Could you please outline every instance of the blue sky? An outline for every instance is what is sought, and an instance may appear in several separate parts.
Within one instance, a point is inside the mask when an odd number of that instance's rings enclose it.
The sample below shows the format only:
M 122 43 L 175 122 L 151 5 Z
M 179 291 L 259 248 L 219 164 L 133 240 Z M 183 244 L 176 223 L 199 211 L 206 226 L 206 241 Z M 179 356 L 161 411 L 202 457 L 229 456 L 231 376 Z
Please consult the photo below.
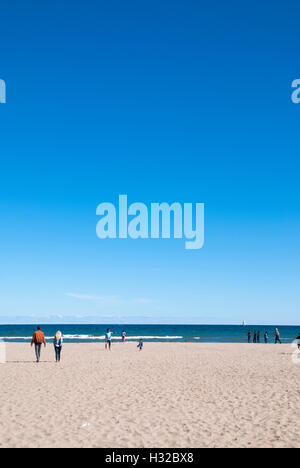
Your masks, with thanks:
M 291 82 L 300 76 L 299 2 L 262 2 L 140 1 L 54 1 L 7 2 L 1 6 L 1 40 L 0 77 L 7 83 L 7 104 L 0 106 L 0 199 L 1 219 L 0 242 L 0 322 L 15 322 L 184 323 L 240 323 L 244 318 L 249 323 L 299 324 L 300 202 L 299 171 L 300 167 L 299 134 L 300 106 L 291 102 Z M 129 202 L 204 202 L 206 212 L 205 247 L 198 251 L 186 251 L 182 240 L 99 240 L 96 236 L 96 206 L 102 202 L 117 203 L 118 194 L 128 194 Z

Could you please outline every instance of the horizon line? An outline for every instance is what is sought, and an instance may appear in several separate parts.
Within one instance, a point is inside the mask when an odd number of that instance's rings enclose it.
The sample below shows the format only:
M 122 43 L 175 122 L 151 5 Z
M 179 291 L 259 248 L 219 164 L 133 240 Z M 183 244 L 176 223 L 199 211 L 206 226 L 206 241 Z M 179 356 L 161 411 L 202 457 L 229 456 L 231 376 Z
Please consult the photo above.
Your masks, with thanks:
M 37 322 L 23 323 L 19 322 L 13 323 L 1 323 L 0 321 L 0 326 L 34 326 L 41 325 L 39 326 L 56 325 L 62 326 L 79 325 L 86 325 L 113 326 L 111 325 L 120 326 L 158 326 L 215 326 L 237 326 L 245 328 L 250 327 L 257 326 L 264 327 L 262 326 L 277 327 L 286 327 L 290 326 L 295 327 L 300 326 L 300 324 L 283 324 L 277 323 L 273 324 L 263 323 L 264 324 L 250 323 L 245 325 L 236 323 L 216 323 L 212 324 L 206 323 L 135 323 L 105 322 L 101 323 L 97 322 L 88 322 L 84 323 L 76 322 L 63 323 L 53 322 Z

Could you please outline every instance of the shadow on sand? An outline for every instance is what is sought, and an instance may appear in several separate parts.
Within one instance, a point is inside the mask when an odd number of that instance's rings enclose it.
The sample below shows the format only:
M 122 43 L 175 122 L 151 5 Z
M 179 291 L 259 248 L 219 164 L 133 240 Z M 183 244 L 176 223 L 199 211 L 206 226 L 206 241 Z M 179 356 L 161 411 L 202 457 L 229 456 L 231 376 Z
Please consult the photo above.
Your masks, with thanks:
M 26 363 L 33 364 L 41 364 L 52 363 L 54 362 L 55 364 L 55 361 L 41 361 L 38 363 L 35 361 L 34 360 L 30 361 L 24 361 L 18 360 L 20 361 L 15 360 L 17 361 L 6 361 L 6 364 L 22 364 Z

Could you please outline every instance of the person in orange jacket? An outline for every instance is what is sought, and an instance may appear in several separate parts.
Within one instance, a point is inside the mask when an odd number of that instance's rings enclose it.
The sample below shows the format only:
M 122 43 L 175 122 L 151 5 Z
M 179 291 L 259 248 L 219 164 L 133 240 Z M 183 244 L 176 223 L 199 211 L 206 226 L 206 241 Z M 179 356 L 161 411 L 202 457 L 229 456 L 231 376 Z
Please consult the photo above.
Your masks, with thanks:
M 46 342 L 44 334 L 41 330 L 41 327 L 39 326 L 38 325 L 37 330 L 33 335 L 31 346 L 35 345 L 36 361 L 38 363 L 40 362 L 41 348 L 43 343 L 45 348 L 46 346 Z

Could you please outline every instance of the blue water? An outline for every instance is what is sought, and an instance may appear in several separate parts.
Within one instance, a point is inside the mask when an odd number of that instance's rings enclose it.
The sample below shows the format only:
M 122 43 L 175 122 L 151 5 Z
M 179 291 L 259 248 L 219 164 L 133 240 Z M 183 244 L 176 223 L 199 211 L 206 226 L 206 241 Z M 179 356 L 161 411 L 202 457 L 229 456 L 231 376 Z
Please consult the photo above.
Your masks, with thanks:
M 219 325 L 61 325 L 44 325 L 42 328 L 47 338 L 51 340 L 59 329 L 63 334 L 65 342 L 100 342 L 104 340 L 104 334 L 109 326 L 113 332 L 118 333 L 114 337 L 114 341 L 119 341 L 122 330 L 125 329 L 127 333 L 127 341 L 134 341 L 142 337 L 145 341 L 160 342 L 209 342 L 213 343 L 222 342 L 240 343 L 247 342 L 247 334 L 249 329 L 253 332 L 258 329 L 261 333 L 261 341 L 263 341 L 263 335 L 266 330 L 270 338 L 270 342 L 273 342 L 275 327 L 278 325 L 264 326 L 249 326 L 245 327 L 228 325 L 229 326 Z M 29 342 L 35 329 L 33 325 L 0 325 L 0 339 L 10 342 Z M 290 343 L 300 334 L 300 326 L 281 326 L 279 329 L 283 343 Z

